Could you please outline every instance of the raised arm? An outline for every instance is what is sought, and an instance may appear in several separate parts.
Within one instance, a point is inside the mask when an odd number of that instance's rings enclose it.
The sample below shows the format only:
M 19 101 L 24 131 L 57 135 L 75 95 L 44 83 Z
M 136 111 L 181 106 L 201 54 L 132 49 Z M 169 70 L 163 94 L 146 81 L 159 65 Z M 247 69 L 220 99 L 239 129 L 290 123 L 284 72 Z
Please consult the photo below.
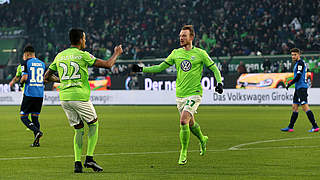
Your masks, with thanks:
M 114 48 L 114 52 L 112 56 L 107 60 L 98 59 L 98 58 L 96 59 L 94 64 L 93 65 L 93 66 L 98 67 L 107 68 L 111 68 L 115 63 L 117 58 L 123 51 L 122 49 L 122 45 L 119 45 Z
M 48 68 L 48 69 L 45 74 L 44 77 L 45 82 L 60 82 L 59 78 L 53 74 L 57 71 L 55 71 L 53 70 Z
M 173 50 L 170 55 L 166 58 L 166 60 L 161 63 L 161 64 L 148 67 L 139 67 L 138 65 L 134 64 L 133 63 L 132 70 L 133 72 L 137 72 L 154 73 L 158 73 L 166 69 L 174 64 L 174 61 L 175 57 L 174 59 L 175 50 Z
M 21 79 L 20 82 L 20 84 L 24 84 L 27 80 L 28 79 L 28 75 L 26 74 L 24 74 Z
M 295 78 L 289 83 L 288 84 L 286 87 L 287 91 L 289 87 L 297 82 L 298 82 L 302 75 L 302 72 L 305 67 L 304 63 L 299 62 L 297 66 L 297 73 Z
M 222 80 L 220 71 L 216 65 L 217 64 L 212 64 L 212 65 L 208 67 L 214 74 L 215 78 L 217 82 L 218 83 L 222 83 Z
M 220 71 L 213 60 L 210 58 L 208 54 L 204 51 L 203 52 L 203 61 L 207 68 L 209 68 L 214 74 L 215 80 L 216 78 L 217 84 L 215 90 L 217 93 L 222 94 L 223 92 L 222 78 L 221 77 Z
M 165 61 L 161 63 L 161 64 L 148 67 L 141 67 L 135 64 L 133 65 L 132 70 L 134 72 L 138 72 L 153 73 L 158 73 L 166 69 L 171 66 L 170 64 Z
M 17 82 L 19 81 L 20 77 L 16 76 L 10 81 L 9 86 L 11 87 Z

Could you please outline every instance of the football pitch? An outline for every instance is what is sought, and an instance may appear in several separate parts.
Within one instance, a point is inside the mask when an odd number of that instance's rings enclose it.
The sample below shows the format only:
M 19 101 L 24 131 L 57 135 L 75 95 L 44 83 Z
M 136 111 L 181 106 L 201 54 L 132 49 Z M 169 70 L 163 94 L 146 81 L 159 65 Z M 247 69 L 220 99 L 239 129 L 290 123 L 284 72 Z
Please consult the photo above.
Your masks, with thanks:
M 291 106 L 200 106 L 195 117 L 201 126 L 203 133 L 209 137 L 206 156 L 200 156 L 198 141 L 192 134 L 189 146 L 188 163 L 182 167 L 177 164 L 180 146 L 179 139 L 179 122 L 178 113 L 175 106 L 96 106 L 99 122 L 99 138 L 94 158 L 105 170 L 100 173 L 95 173 L 90 169 L 85 169 L 83 174 L 74 174 L 73 139 L 74 130 L 70 127 L 61 106 L 44 106 L 40 118 L 41 128 L 45 135 L 40 140 L 41 147 L 37 148 L 29 147 L 33 140 L 33 134 L 22 123 L 19 118 L 19 106 L 0 106 L 0 130 L 1 136 L 0 141 L 0 179 L 24 179 L 36 180 L 51 179 L 55 180 L 60 179 L 66 180 L 73 179 L 81 180 L 96 179 L 149 179 L 192 179 L 196 180 L 207 179 L 221 180 L 246 179 L 258 180 L 281 179 L 319 179 L 319 168 L 320 142 L 319 133 L 308 133 L 311 126 L 305 113 L 301 110 L 293 133 L 284 133 L 279 129 L 287 126 L 291 115 Z M 311 106 L 318 123 L 320 119 L 320 106 Z M 84 143 L 86 143 L 87 128 L 86 126 Z M 86 144 L 84 144 L 83 156 L 86 152 Z

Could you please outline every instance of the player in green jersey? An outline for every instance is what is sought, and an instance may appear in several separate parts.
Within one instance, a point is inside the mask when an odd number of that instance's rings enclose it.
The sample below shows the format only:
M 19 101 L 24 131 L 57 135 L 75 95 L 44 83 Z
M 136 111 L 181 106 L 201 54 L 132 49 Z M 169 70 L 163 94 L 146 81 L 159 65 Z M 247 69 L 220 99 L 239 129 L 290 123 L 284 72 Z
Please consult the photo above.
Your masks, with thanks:
M 167 57 L 165 61 L 158 65 L 147 67 L 139 67 L 137 64 L 133 65 L 132 70 L 135 72 L 156 73 L 160 72 L 173 65 L 177 68 L 176 91 L 176 99 L 178 111 L 180 112 L 180 137 L 181 149 L 178 164 L 183 165 L 187 163 L 187 152 L 190 136 L 190 131 L 200 140 L 200 155 L 204 155 L 206 151 L 206 144 L 208 140 L 208 137 L 203 135 L 199 125 L 194 118 L 194 114 L 200 104 L 202 96 L 202 89 L 201 82 L 203 67 L 204 65 L 213 71 L 215 77 L 218 83 L 215 89 L 220 95 L 223 91 L 220 71 L 212 60 L 204 50 L 197 48 L 192 45 L 195 35 L 194 30 L 192 25 L 184 25 L 180 32 L 180 42 L 181 48 L 173 50 L 171 54 Z
M 98 124 L 96 112 L 90 100 L 90 87 L 88 79 L 88 66 L 92 66 L 106 68 L 111 68 L 115 63 L 118 56 L 122 53 L 122 49 L 121 45 L 114 47 L 114 53 L 107 61 L 96 58 L 87 52 L 81 50 L 85 48 L 86 36 L 83 30 L 79 29 L 72 29 L 69 33 L 70 43 L 71 41 L 71 47 L 59 53 L 55 58 L 53 63 L 49 67 L 45 75 L 45 80 L 50 80 L 50 78 L 57 70 L 61 82 L 59 94 L 62 108 L 65 112 L 71 126 L 75 128 L 74 142 L 75 164 L 74 173 L 82 173 L 81 157 L 84 131 L 84 122 L 86 122 L 89 128 L 88 135 L 87 157 L 84 163 L 84 167 L 91 168 L 95 171 L 104 171 L 93 159 L 93 154 L 98 138 Z
M 15 77 L 10 81 L 9 86 L 12 88 L 14 84 L 18 82 L 21 77 L 22 74 L 21 65 L 20 63 L 19 66 L 17 68 Z

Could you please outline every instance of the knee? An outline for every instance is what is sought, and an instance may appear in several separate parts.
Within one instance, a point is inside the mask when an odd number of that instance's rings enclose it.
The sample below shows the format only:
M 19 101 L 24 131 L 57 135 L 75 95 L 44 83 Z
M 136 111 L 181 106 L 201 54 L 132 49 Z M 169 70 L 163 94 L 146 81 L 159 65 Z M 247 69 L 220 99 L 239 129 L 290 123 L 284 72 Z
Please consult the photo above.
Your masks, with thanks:
M 80 123 L 76 125 L 74 125 L 75 130 L 76 129 L 80 129 L 84 127 L 84 125 L 82 121 L 80 121 Z
M 298 112 L 298 106 L 292 106 L 292 111 L 294 112 Z
M 181 116 L 180 119 L 180 125 L 185 125 L 189 123 L 188 120 L 189 119 L 185 117 L 187 116 Z
M 40 114 L 31 114 L 31 116 L 36 117 L 40 116 L 38 115 Z
M 185 125 L 189 123 L 185 120 L 180 119 L 182 120 L 180 120 L 180 125 Z
M 303 111 L 306 112 L 310 110 L 310 108 L 308 107 L 302 106 Z
M 89 125 L 96 123 L 98 120 L 98 118 L 95 119 L 87 123 Z
M 20 114 L 20 118 L 21 120 L 24 119 L 28 119 L 28 114 Z

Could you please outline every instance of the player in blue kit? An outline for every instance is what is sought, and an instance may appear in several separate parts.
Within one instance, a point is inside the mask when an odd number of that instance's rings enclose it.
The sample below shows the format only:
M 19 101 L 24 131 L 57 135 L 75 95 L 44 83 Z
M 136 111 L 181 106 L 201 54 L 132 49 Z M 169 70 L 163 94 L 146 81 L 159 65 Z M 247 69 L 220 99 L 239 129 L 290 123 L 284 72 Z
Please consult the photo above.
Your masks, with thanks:
M 291 117 L 290 123 L 288 127 L 281 129 L 281 131 L 292 132 L 294 131 L 293 127 L 298 117 L 298 108 L 300 104 L 302 108 L 306 113 L 311 124 L 312 124 L 312 129 L 308 131 L 311 132 L 318 132 L 319 128 L 316 122 L 313 114 L 309 107 L 307 98 L 308 96 L 307 90 L 309 86 L 308 86 L 306 77 L 307 69 L 305 62 L 300 58 L 301 52 L 301 50 L 297 48 L 294 48 L 290 50 L 293 63 L 294 62 L 295 62 L 294 69 L 294 78 L 286 87 L 287 91 L 291 85 L 295 84 L 295 90 L 293 100 L 292 109 L 293 111 Z
M 45 63 L 35 57 L 35 50 L 31 45 L 27 45 L 24 49 L 23 57 L 24 61 L 21 65 L 22 77 L 20 81 L 21 85 L 25 84 L 23 98 L 20 111 L 20 116 L 21 120 L 27 128 L 33 131 L 34 135 L 34 141 L 31 145 L 31 147 L 39 147 L 40 145 L 39 140 L 43 134 L 40 130 L 40 124 L 38 119 L 42 107 L 44 91 L 44 81 Z M 31 113 L 31 122 L 28 117 Z

